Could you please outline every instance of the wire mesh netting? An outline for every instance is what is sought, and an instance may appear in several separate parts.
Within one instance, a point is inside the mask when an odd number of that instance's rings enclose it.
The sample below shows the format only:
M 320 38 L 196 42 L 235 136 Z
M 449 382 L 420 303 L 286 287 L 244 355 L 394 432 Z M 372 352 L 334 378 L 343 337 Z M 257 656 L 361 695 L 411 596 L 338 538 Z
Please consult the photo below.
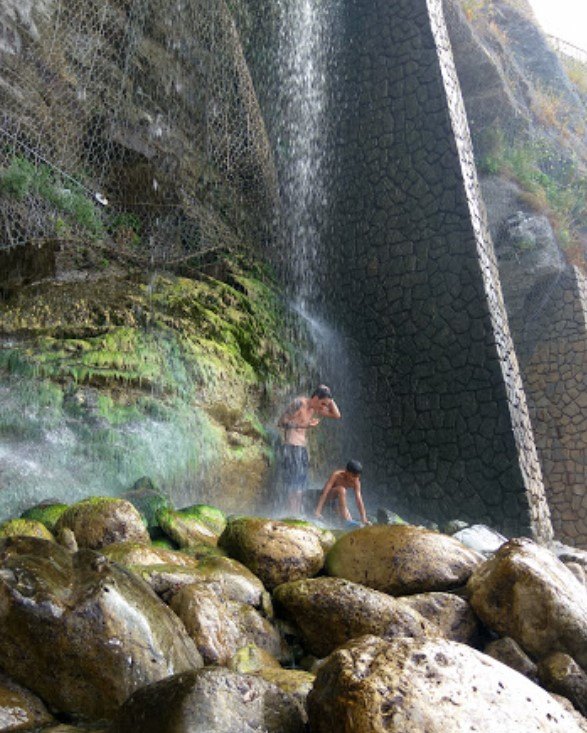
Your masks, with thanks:
M 140 264 L 171 265 L 187 262 L 218 246 L 230 247 L 238 238 L 259 236 L 271 220 L 276 197 L 275 173 L 269 145 L 233 14 L 223 0 L 54 0 L 7 0 L 0 11 L 0 102 L 0 211 L 3 249 L 52 241 L 62 248 L 83 246 Z

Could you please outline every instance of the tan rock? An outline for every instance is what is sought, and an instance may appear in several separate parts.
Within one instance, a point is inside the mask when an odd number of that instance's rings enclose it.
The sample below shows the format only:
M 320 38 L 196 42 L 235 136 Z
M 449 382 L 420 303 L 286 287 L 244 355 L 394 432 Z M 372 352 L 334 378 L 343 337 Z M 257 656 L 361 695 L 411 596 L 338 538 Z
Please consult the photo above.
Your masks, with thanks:
M 495 640 L 489 643 L 485 647 L 484 652 L 501 663 L 505 664 L 536 683 L 538 677 L 537 666 L 528 656 L 514 640 L 508 637 L 504 637 Z
M 259 577 L 265 586 L 270 590 L 282 583 L 316 575 L 324 565 L 324 554 L 318 534 L 314 531 L 302 526 L 292 525 L 277 521 L 252 517 L 241 517 L 229 522 L 219 541 L 220 546 L 226 549 L 230 556 L 240 561 Z
M 274 600 L 291 620 L 295 622 L 301 633 L 305 648 L 312 654 L 319 657 L 326 656 L 339 646 L 353 638 L 366 634 L 376 634 L 382 636 L 424 636 L 438 633 L 437 629 L 403 601 L 340 578 L 319 577 L 282 584 L 274 592 Z
M 50 723 L 53 719 L 43 703 L 36 695 L 14 682 L 4 674 L 0 673 L 0 731 L 13 731 L 32 728 Z
M 516 539 L 504 544 L 494 557 L 478 567 L 471 577 L 467 587 L 472 607 L 484 623 L 502 636 L 510 636 L 531 656 L 538 659 L 554 651 L 562 651 L 573 657 L 583 668 L 587 670 L 587 590 L 564 565 L 551 552 L 527 539 Z
M 55 524 L 55 534 L 59 541 L 62 530 L 68 529 L 72 531 L 78 548 L 100 549 L 109 544 L 120 542 L 137 542 L 145 544 L 150 544 L 150 538 L 139 513 L 131 503 L 125 500 L 108 497 L 93 497 L 79 502 L 66 509 Z
M 474 731 L 485 733 L 580 733 L 581 729 L 572 717 L 547 693 L 521 675 L 470 647 L 446 640 L 397 638 L 389 642 L 373 636 L 366 636 L 348 643 L 333 653 L 319 669 L 313 689 L 308 698 L 308 714 L 312 733 L 421 733 L 464 733 Z
M 452 641 L 456 641 L 476 647 L 480 643 L 481 625 L 478 618 L 467 601 L 459 596 L 449 593 L 435 592 L 402 597 L 402 602 L 415 610 L 439 629 L 442 637 Z
M 306 709 L 307 699 L 315 680 L 315 674 L 299 669 L 286 669 L 279 667 L 270 666 L 265 668 L 261 668 L 257 673 L 260 677 L 275 685 L 298 700 L 304 710 Z
M 570 700 L 576 708 L 583 716 L 587 717 L 587 675 L 569 655 L 560 652 L 556 652 L 539 661 L 538 672 L 541 683 L 550 691 L 562 695 Z
M 418 527 L 397 524 L 367 526 L 346 534 L 339 539 L 327 555 L 326 570 L 331 575 L 344 578 L 396 596 L 433 591 L 445 591 L 465 584 L 475 566 L 483 560 L 482 556 L 450 537 Z
M 174 565 L 178 567 L 197 568 L 198 564 L 197 560 L 181 552 L 157 547 L 147 544 L 131 542 L 112 543 L 105 547 L 102 552 L 110 560 L 118 563 L 128 568 L 135 566 Z
M 176 615 L 141 581 L 94 551 L 83 550 L 73 555 L 55 543 L 33 538 L 17 537 L 1 540 L 0 548 L 0 659 L 15 681 L 25 685 L 55 710 L 96 719 L 109 717 L 135 689 L 173 673 L 202 666 L 201 657 Z

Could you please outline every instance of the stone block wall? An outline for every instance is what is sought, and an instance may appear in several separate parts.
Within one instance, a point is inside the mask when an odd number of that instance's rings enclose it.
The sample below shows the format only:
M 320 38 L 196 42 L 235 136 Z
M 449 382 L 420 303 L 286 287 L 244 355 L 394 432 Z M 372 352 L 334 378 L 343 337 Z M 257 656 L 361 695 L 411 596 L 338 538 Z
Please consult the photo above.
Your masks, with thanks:
M 490 524 L 510 534 L 531 532 L 546 540 L 551 529 L 520 376 L 507 325 L 492 248 L 480 202 L 467 125 L 439 0 L 349 0 L 344 7 L 344 34 L 335 103 L 340 114 L 335 142 L 337 169 L 333 172 L 336 194 L 329 237 L 330 315 L 345 333 L 347 348 L 360 368 L 355 377 L 332 376 L 344 391 L 346 450 L 364 462 L 366 491 L 379 489 L 382 501 L 399 510 L 406 506 L 437 521 L 456 517 Z
M 587 279 L 578 269 L 574 268 L 559 280 L 539 318 L 540 338 L 524 365 L 523 374 L 538 453 L 540 457 L 555 536 L 564 542 L 587 549 L 587 394 L 586 386 L 587 370 Z

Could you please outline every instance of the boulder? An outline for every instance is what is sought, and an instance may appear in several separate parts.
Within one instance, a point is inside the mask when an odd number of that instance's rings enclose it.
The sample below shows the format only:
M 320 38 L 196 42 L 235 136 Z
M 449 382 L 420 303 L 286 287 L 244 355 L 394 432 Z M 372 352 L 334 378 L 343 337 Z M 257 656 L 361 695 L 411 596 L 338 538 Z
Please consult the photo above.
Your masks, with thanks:
M 306 710 L 307 699 L 315 680 L 315 674 L 299 669 L 286 669 L 279 667 L 269 666 L 260 669 L 257 673 L 263 679 L 275 685 L 298 700 L 303 710 Z
M 325 554 L 333 547 L 336 541 L 336 537 L 333 531 L 327 528 L 305 520 L 285 518 L 280 521 L 291 526 L 296 526 L 306 528 L 311 532 L 315 533 L 319 540 Z
M 50 723 L 53 719 L 43 703 L 39 698 L 28 690 L 15 683 L 6 676 L 0 673 L 0 731 L 13 731 L 32 728 Z
M 55 543 L 33 538 L 16 537 L 0 541 L 0 659 L 15 681 L 28 687 L 56 711 L 95 718 L 109 718 L 135 689 L 177 672 L 202 666 L 202 659 L 178 618 L 144 583 L 94 551 L 83 550 L 73 556 Z
M 262 580 L 264 585 L 270 590 L 282 583 L 316 575 L 324 565 L 324 553 L 317 532 L 304 526 L 291 525 L 283 522 L 253 517 L 240 517 L 229 522 L 218 543 L 226 549 L 230 556 L 240 561 Z
M 181 548 L 185 548 L 196 547 L 203 544 L 214 547 L 218 541 L 218 534 L 214 531 L 206 524 L 198 519 L 181 513 L 170 508 L 159 510 L 157 517 L 160 528 Z
M 437 633 L 436 628 L 401 600 L 346 580 L 337 578 L 320 577 L 295 581 L 280 585 L 274 592 L 274 601 L 297 626 L 300 630 L 305 648 L 312 654 L 318 657 L 326 656 L 339 646 L 351 639 L 366 634 L 376 634 L 382 636 L 423 636 Z
M 208 527 L 214 533 L 219 536 L 225 529 L 227 522 L 226 515 L 219 508 L 205 504 L 196 504 L 191 506 L 180 509 L 178 513 L 184 517 L 194 519 Z
M 583 716 L 587 717 L 587 675 L 569 655 L 559 652 L 555 652 L 541 660 L 538 666 L 538 674 L 541 682 L 545 688 L 552 692 L 562 695 L 570 700 L 576 708 Z
M 34 520 L 42 523 L 52 533 L 56 523 L 59 518 L 68 507 L 67 504 L 52 502 L 44 502 L 26 510 L 21 514 L 21 518 Z
M 55 532 L 58 539 L 63 530 L 69 529 L 73 532 L 78 548 L 99 549 L 109 544 L 120 542 L 130 542 L 149 543 L 150 539 L 146 528 L 139 513 L 131 503 L 125 500 L 108 497 L 92 497 L 81 501 L 71 506 L 60 516 L 55 526 Z
M 502 636 L 510 636 L 532 657 L 539 659 L 555 651 L 562 651 L 573 657 L 583 668 L 587 670 L 587 590 L 565 566 L 548 550 L 527 539 L 514 539 L 502 546 L 495 556 L 477 568 L 468 582 L 467 589 L 472 607 L 485 624 Z
M 433 591 L 446 591 L 465 584 L 474 569 L 484 558 L 451 537 L 410 525 L 375 525 L 361 528 L 345 535 L 338 540 L 326 557 L 326 570 L 331 575 L 344 578 L 396 596 Z
M 171 508 L 171 503 L 168 497 L 157 489 L 149 477 L 142 477 L 136 481 L 131 490 L 125 493 L 122 498 L 132 503 L 144 519 L 146 524 L 149 529 L 155 528 L 158 524 L 157 516 L 159 511 L 163 509 Z
M 0 525 L 0 538 L 15 536 L 25 536 L 34 537 L 51 541 L 55 541 L 52 533 L 47 529 L 45 525 L 38 521 L 31 519 L 21 518 L 6 521 Z
M 386 730 L 392 733 L 463 733 L 471 731 L 491 733 L 580 733 L 581 729 L 572 716 L 546 692 L 522 676 L 484 654 L 459 643 L 438 639 L 421 639 L 400 638 L 388 641 L 372 636 L 366 636 L 348 643 L 333 653 L 318 670 L 316 681 L 308 699 L 308 714 L 312 733 L 379 733 Z
M 110 560 L 128 568 L 141 566 L 166 565 L 172 565 L 189 568 L 197 569 L 198 563 L 196 559 L 178 551 L 170 550 L 151 545 L 134 542 L 121 542 L 108 545 L 101 552 Z
M 478 618 L 466 600 L 454 594 L 438 592 L 418 594 L 411 596 L 402 597 L 402 602 L 416 611 L 438 628 L 442 637 L 449 640 L 456 641 L 473 646 L 478 646 L 480 642 L 482 631 L 481 625 Z
M 484 652 L 498 661 L 510 667 L 534 682 L 538 681 L 537 666 L 513 639 L 507 637 L 503 637 L 490 642 L 485 647 Z
M 173 596 L 169 605 L 183 622 L 189 634 L 194 641 L 206 664 L 219 664 L 226 665 L 240 647 L 253 643 L 259 648 L 277 658 L 284 658 L 283 643 L 277 630 L 253 608 L 246 604 L 225 599 L 204 583 L 197 583 L 184 587 Z
M 297 733 L 305 733 L 304 712 L 295 698 L 278 687 L 254 675 L 239 674 L 223 668 L 210 668 L 182 673 L 137 691 L 121 708 L 111 728 L 109 733 L 127 733 L 134 730 L 143 733 Z
M 477 524 L 464 528 L 452 534 L 453 538 L 470 548 L 484 555 L 489 555 L 493 554 L 498 550 L 500 546 L 507 542 L 507 538 L 491 528 L 481 524 Z
M 254 644 L 249 643 L 241 647 L 227 663 L 228 668 L 236 672 L 243 673 L 255 673 L 266 667 L 273 667 L 281 669 L 281 665 L 274 657 L 258 647 Z

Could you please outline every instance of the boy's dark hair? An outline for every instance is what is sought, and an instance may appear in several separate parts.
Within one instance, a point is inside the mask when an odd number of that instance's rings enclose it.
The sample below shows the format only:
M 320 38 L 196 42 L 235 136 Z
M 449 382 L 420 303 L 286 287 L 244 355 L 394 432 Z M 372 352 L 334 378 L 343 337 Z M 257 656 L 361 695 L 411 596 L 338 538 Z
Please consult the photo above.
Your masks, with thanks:
M 363 468 L 361 462 L 354 460 L 350 460 L 346 466 L 346 470 L 351 473 L 358 475 L 362 473 Z
M 332 393 L 329 387 L 325 385 L 319 385 L 314 391 L 310 397 L 318 397 L 318 399 L 324 399 L 328 398 L 332 399 Z

